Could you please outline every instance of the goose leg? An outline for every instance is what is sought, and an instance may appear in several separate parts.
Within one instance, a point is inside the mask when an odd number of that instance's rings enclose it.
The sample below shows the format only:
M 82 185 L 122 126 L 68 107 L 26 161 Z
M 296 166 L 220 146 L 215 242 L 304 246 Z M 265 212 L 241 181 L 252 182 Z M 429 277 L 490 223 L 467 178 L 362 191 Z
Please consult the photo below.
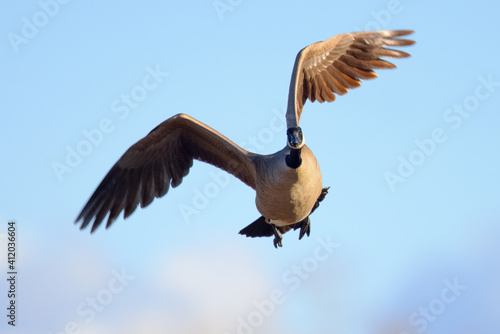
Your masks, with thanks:
M 282 247 L 282 240 L 283 238 L 281 233 L 276 227 L 274 224 L 270 224 L 272 228 L 273 232 L 273 233 L 275 237 L 273 241 L 274 246 L 275 248 Z
M 311 227 L 309 216 L 307 217 L 298 224 L 300 224 L 300 228 L 299 239 L 300 241 L 306 233 L 308 237 L 310 235 Z

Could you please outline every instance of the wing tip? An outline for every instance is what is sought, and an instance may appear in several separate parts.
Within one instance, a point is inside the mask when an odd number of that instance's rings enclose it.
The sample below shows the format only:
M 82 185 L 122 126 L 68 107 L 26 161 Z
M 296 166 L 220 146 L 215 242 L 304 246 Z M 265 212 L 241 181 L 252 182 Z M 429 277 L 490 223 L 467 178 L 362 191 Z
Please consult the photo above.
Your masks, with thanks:
M 403 36 L 413 34 L 415 31 L 412 29 L 400 29 L 396 30 L 391 30 L 397 34 L 396 36 Z
M 84 230 L 90 225 L 91 225 L 90 234 L 92 234 L 101 226 L 104 221 L 104 219 L 99 220 L 95 217 L 91 217 L 90 219 L 86 220 L 83 216 L 79 216 L 75 221 L 74 223 L 75 225 L 80 224 L 79 228 L 80 230 Z M 108 217 L 105 228 L 106 230 L 116 221 L 116 217 Z M 80 223 L 80 222 L 83 218 L 83 222 Z M 93 223 L 92 219 L 94 219 Z
M 96 230 L 101 224 L 96 222 L 95 220 L 94 222 L 91 229 L 90 230 L 90 234 L 93 234 Z

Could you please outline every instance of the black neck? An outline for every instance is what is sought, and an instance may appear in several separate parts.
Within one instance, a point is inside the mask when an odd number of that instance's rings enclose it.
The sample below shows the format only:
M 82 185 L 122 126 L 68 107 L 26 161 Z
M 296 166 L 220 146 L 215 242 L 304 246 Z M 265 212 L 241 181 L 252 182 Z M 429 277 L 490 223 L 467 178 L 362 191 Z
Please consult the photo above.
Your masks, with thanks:
M 295 169 L 301 166 L 302 161 L 301 156 L 301 149 L 291 149 L 290 154 L 287 155 L 285 160 L 288 167 Z

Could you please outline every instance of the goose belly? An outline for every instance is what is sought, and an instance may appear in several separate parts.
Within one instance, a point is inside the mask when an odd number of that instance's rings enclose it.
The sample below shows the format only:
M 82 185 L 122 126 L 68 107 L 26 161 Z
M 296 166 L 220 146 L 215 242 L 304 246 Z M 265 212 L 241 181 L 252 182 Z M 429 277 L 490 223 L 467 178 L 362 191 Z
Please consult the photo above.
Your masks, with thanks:
M 267 173 L 257 178 L 256 191 L 256 206 L 260 213 L 267 219 L 271 219 L 272 223 L 278 226 L 283 226 L 293 224 L 299 222 L 308 216 L 321 193 L 322 187 L 322 180 L 320 170 L 315 158 L 309 160 L 311 161 L 303 162 L 299 168 L 295 169 L 288 168 L 285 163 L 283 168 L 278 169 L 276 173 Z

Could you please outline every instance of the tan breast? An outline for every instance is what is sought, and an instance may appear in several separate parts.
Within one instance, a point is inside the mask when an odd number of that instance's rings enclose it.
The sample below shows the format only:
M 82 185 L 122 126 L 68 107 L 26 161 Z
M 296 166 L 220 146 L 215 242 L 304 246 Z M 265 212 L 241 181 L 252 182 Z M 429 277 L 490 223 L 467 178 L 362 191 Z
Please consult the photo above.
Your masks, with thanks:
M 273 155 L 266 156 L 256 162 L 257 168 L 256 197 L 256 206 L 260 213 L 266 218 L 276 221 L 275 225 L 282 226 L 297 223 L 308 216 L 314 204 L 320 195 L 322 187 L 322 181 L 320 168 L 315 157 L 308 147 L 304 146 L 301 153 L 302 161 L 302 165 L 296 169 L 291 169 L 286 165 L 285 158 L 291 149 L 287 147 Z

